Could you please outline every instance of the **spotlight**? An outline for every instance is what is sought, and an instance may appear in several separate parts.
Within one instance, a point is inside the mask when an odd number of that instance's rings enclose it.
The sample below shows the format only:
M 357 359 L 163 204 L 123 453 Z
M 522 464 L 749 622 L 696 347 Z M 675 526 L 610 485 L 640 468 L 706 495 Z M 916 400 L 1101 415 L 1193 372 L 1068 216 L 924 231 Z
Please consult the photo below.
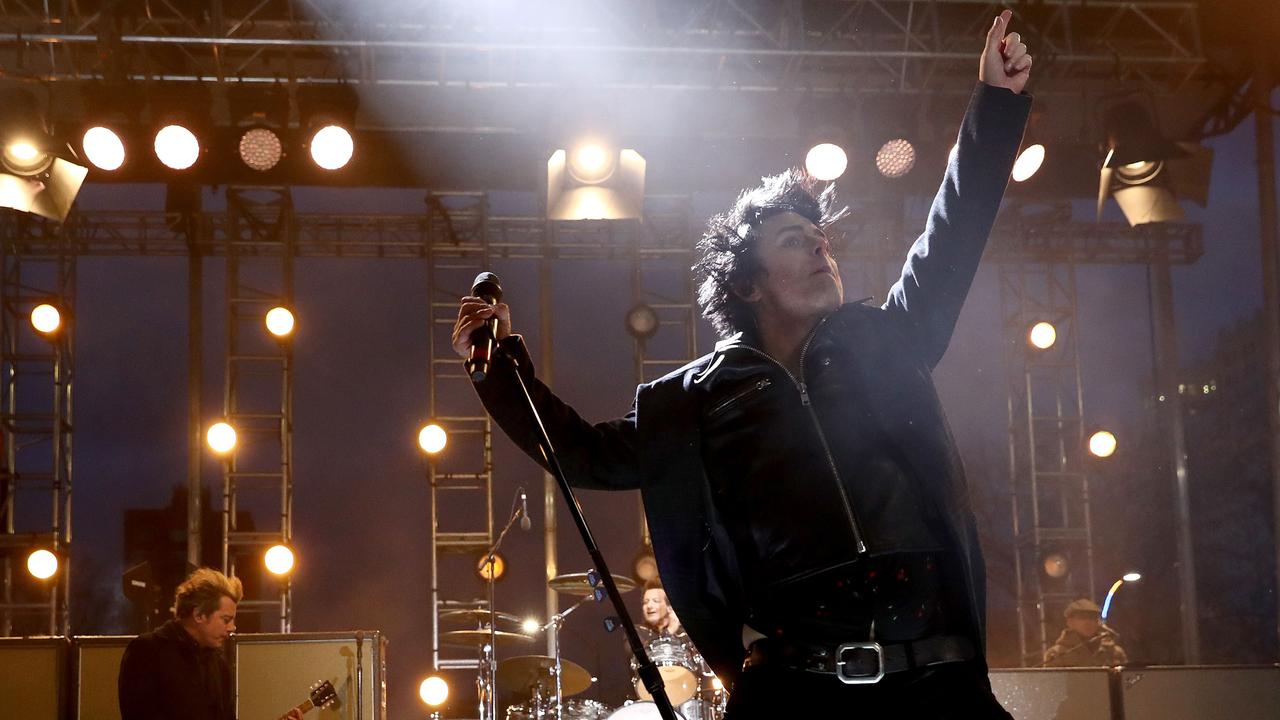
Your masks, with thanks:
M 8 172 L 21 177 L 34 177 L 46 171 L 53 162 L 53 156 L 31 140 L 19 139 L 5 144 L 2 157 L 4 169 Z
M 193 166 L 198 159 L 201 150 L 199 141 L 194 133 L 185 126 L 177 124 L 165 125 L 154 137 L 154 148 L 157 158 L 167 167 L 174 170 L 185 170 Z
M 637 552 L 633 558 L 632 564 L 633 576 L 642 583 L 658 578 L 658 569 L 656 559 L 651 545 L 646 543 Z
M 547 218 L 554 220 L 611 220 L 640 218 L 643 213 L 646 160 L 633 149 L 612 150 L 599 145 L 580 145 L 571 153 L 563 149 L 556 150 L 547 161 Z
M 593 142 L 587 142 L 577 147 L 570 155 L 570 161 L 568 167 L 570 175 L 578 182 L 589 185 L 596 185 L 606 181 L 613 174 L 617 153 L 612 153 L 601 145 Z
M 1108 151 L 1099 176 L 1097 215 L 1100 220 L 1107 198 L 1113 196 L 1130 225 L 1177 220 L 1185 216 L 1177 197 L 1182 196 L 1203 206 L 1206 202 L 1212 162 L 1212 151 L 1193 143 L 1174 142 L 1164 137 L 1157 127 L 1150 111 L 1144 104 L 1134 101 L 1124 101 L 1111 108 L 1106 117 Z
M 441 677 L 433 675 L 423 680 L 420 685 L 419 690 L 419 696 L 422 701 L 430 707 L 440 707 L 447 701 L 449 690 L 447 682 Z
M 27 560 L 27 570 L 34 577 L 41 580 L 46 580 L 57 574 L 59 563 L 57 556 L 52 552 L 46 549 L 37 549 L 29 554 Z
M 1012 179 L 1016 182 L 1022 182 L 1032 177 L 1041 166 L 1045 158 L 1045 147 L 1041 144 L 1034 144 L 1029 146 L 1021 152 L 1015 162 L 1011 175 Z
M 1117 448 L 1117 440 L 1113 433 L 1105 430 L 1100 430 L 1093 433 L 1088 440 L 1088 448 L 1090 453 L 1099 458 L 1107 458 L 1113 455 Z
M 105 171 L 115 171 L 123 165 L 125 158 L 125 147 L 119 135 L 111 129 L 101 126 L 93 126 L 84 132 L 81 145 L 86 157 L 93 166 Z
M 435 455 L 441 452 L 445 448 L 448 438 L 446 431 L 439 425 L 434 423 L 429 423 L 420 429 L 418 436 L 418 443 L 420 448 L 429 455 Z
M 908 140 L 898 138 L 886 142 L 877 152 L 875 160 L 877 169 L 883 176 L 893 179 L 899 178 L 907 174 L 914 166 L 916 155 L 914 147 Z
M 316 165 L 323 169 L 331 171 L 340 169 L 346 166 L 352 158 L 354 150 L 354 144 L 350 131 L 338 125 L 325 125 L 316 131 L 312 136 L 310 142 L 310 154 Z
M 1054 553 L 1045 557 L 1043 563 L 1043 568 L 1046 575 L 1052 578 L 1058 579 L 1063 577 L 1068 573 L 1069 565 L 1067 558 L 1062 553 Z
M 1034 347 L 1041 350 L 1047 350 L 1055 344 L 1057 336 L 1055 326 L 1048 322 L 1041 321 L 1032 326 L 1028 333 L 1028 341 Z
M 57 331 L 61 325 L 61 315 L 58 309 L 52 305 L 46 303 L 42 303 L 34 307 L 30 315 L 30 321 L 35 330 L 45 335 L 51 335 Z
M 240 137 L 238 147 L 240 157 L 246 166 L 258 172 L 266 172 L 275 167 L 283 157 L 283 145 L 278 135 L 271 129 L 264 127 L 253 127 L 246 130 Z
M 805 156 L 805 165 L 807 173 L 819 181 L 832 181 L 842 176 L 846 169 L 848 162 L 846 152 L 839 145 L 832 143 L 820 143 L 811 147 Z
M 271 334 L 279 338 L 283 338 L 288 336 L 293 332 L 295 323 L 293 314 L 287 309 L 283 307 L 274 307 L 265 314 L 265 323 L 266 327 Z
M 502 579 L 505 573 L 506 565 L 505 559 L 501 553 L 495 553 L 493 558 L 492 569 L 493 579 L 498 580 Z M 490 564 L 488 559 L 488 555 L 482 553 L 479 557 L 476 567 L 477 576 L 482 580 L 487 581 L 490 579 Z
M 230 453 L 237 445 L 237 435 L 235 429 L 229 424 L 225 422 L 219 422 L 214 424 L 208 429 L 206 439 L 211 450 L 216 454 L 223 455 Z
M 638 340 L 647 340 L 658 332 L 660 321 L 652 307 L 644 303 L 640 303 L 629 310 L 626 317 L 626 331 Z
M 278 544 L 269 548 L 264 555 L 264 563 L 269 572 L 278 576 L 283 576 L 288 574 L 294 569 L 295 557 L 293 552 L 288 546 Z

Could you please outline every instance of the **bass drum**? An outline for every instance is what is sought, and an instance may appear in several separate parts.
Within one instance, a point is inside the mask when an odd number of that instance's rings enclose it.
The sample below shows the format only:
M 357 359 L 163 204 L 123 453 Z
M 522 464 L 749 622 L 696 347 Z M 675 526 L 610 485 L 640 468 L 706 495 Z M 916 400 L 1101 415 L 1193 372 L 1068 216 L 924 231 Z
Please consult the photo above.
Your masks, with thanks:
M 608 716 L 608 720 L 661 720 L 661 715 L 655 703 L 651 701 L 629 702 Z M 712 715 L 706 712 L 709 708 L 701 701 L 697 699 L 692 699 L 676 707 L 676 716 L 682 720 L 713 720 Z
M 597 701 L 586 699 L 565 699 L 563 705 L 563 720 L 606 720 L 612 716 L 609 707 Z M 550 720 L 555 718 L 555 711 L 554 706 L 548 707 L 540 711 L 531 710 L 528 705 L 518 704 L 509 706 L 506 713 L 507 720 Z

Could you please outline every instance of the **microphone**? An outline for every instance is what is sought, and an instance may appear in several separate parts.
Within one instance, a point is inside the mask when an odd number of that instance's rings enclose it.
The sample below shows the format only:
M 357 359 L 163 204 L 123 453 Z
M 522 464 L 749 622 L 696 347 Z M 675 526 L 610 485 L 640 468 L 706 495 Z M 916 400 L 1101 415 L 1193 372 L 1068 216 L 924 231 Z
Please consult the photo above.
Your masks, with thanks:
M 489 373 L 495 345 L 498 319 L 496 315 L 485 320 L 484 324 L 472 332 L 470 357 L 465 361 L 465 369 L 473 382 L 482 382 Z M 470 295 L 480 298 L 492 306 L 501 302 L 502 294 L 499 278 L 494 274 L 488 271 L 477 274 Z
M 522 530 L 526 531 L 531 529 L 532 523 L 528 513 L 527 502 L 527 497 L 525 491 L 521 490 L 520 498 L 521 502 L 521 513 L 520 526 Z

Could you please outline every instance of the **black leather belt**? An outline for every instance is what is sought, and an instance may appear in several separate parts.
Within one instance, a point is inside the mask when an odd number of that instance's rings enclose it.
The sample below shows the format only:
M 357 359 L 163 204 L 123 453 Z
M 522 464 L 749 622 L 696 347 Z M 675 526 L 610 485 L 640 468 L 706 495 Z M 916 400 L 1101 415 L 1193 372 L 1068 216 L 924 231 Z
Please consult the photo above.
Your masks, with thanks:
M 869 684 L 879 682 L 885 675 L 939 664 L 971 660 L 977 657 L 974 645 L 967 637 L 949 635 L 941 635 L 905 643 L 888 645 L 871 642 L 854 642 L 826 645 L 803 643 L 772 638 L 758 640 L 751 644 L 744 668 L 776 663 L 807 672 L 836 675 L 845 684 Z

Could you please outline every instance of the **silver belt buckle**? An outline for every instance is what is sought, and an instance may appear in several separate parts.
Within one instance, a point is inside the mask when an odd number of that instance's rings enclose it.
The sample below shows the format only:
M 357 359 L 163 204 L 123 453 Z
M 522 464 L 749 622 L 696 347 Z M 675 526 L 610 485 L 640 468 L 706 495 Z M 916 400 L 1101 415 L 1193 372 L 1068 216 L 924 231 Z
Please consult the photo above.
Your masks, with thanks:
M 883 647 L 878 642 L 856 642 L 843 644 L 838 647 L 836 653 L 836 674 L 842 683 L 851 685 L 864 684 L 876 684 L 885 677 L 885 661 Z M 877 659 L 877 669 L 875 675 L 849 675 L 844 672 L 845 663 L 843 659 L 845 652 L 851 650 L 870 650 L 875 652 Z

